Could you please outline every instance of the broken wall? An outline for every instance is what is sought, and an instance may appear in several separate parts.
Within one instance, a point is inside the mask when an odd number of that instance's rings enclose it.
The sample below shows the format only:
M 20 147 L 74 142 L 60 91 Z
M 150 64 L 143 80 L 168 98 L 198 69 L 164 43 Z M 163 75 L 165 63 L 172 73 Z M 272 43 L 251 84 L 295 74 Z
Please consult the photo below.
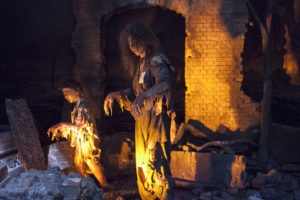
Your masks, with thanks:
M 146 0 L 118 1 L 78 0 L 74 0 L 74 13 L 76 17 L 77 23 L 72 42 L 77 58 L 73 73 L 85 86 L 91 99 L 93 112 L 99 121 L 103 115 L 102 111 L 105 83 L 104 79 L 105 75 L 105 71 L 103 67 L 104 58 L 101 46 L 101 40 L 102 30 L 100 25 L 102 17 L 111 15 L 115 12 L 132 8 L 140 8 L 152 6 L 159 6 L 163 8 L 172 10 L 184 16 L 186 21 L 186 31 L 187 35 L 186 39 L 185 56 L 185 81 L 187 88 L 185 95 L 185 121 L 192 119 L 198 120 L 207 127 L 215 131 L 222 125 L 232 130 L 239 129 L 243 131 L 250 127 L 259 123 L 259 104 L 255 103 L 241 91 L 241 83 L 243 79 L 241 61 L 241 54 L 243 50 L 245 25 L 248 21 L 248 13 L 245 5 L 243 1 L 235 0 L 216 0 L 212 1 Z

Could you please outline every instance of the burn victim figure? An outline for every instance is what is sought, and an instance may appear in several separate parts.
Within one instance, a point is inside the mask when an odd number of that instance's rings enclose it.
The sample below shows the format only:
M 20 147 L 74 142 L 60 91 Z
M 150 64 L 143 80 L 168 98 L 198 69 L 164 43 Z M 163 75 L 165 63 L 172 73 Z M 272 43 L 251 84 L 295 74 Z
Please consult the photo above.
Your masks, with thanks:
M 109 93 L 104 102 L 104 108 L 106 116 L 112 114 L 112 105 L 115 100 L 119 103 L 120 107 L 130 111 L 135 120 L 135 142 L 136 158 L 137 180 L 140 196 L 144 199 L 173 199 L 172 189 L 173 183 L 171 176 L 169 165 L 170 157 L 170 141 L 169 137 L 170 119 L 167 113 L 172 107 L 171 78 L 171 73 L 174 68 L 170 64 L 167 58 L 161 53 L 157 37 L 143 24 L 137 23 L 128 25 L 121 34 L 120 41 L 120 45 L 124 63 L 128 65 L 134 63 L 136 68 L 132 83 L 132 87 L 119 91 Z M 151 165 L 153 170 L 145 170 L 151 162 L 149 155 L 149 148 L 153 148 L 153 144 L 161 150 L 162 155 L 160 158 L 163 164 L 163 172 L 159 165 Z M 159 182 L 146 177 L 152 177 L 148 172 L 153 174 L 159 175 L 155 172 L 159 172 L 160 176 Z M 159 170 L 155 168 L 159 166 Z
M 88 103 L 84 97 L 85 96 L 82 89 L 80 84 L 76 80 L 69 79 L 62 82 L 62 92 L 66 100 L 70 103 L 75 104 L 72 112 L 71 113 L 71 123 L 62 122 L 51 127 L 47 133 L 49 137 L 52 134 L 51 140 L 63 138 L 69 139 L 71 147 L 75 147 L 74 163 L 78 171 L 85 177 L 89 174 L 94 174 L 94 175 L 103 188 L 109 188 L 110 186 L 107 182 L 106 178 L 104 175 L 103 168 L 99 162 L 100 156 L 101 151 L 99 147 L 99 138 L 97 130 L 95 124 L 94 119 L 89 109 Z

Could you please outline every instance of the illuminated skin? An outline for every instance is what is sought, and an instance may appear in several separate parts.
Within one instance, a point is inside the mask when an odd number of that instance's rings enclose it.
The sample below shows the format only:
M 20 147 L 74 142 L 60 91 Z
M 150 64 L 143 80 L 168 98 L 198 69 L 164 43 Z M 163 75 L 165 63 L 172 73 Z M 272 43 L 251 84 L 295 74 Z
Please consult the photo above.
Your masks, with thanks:
M 129 37 L 128 39 L 129 49 L 137 56 L 141 58 L 141 59 L 145 57 L 146 53 L 146 48 L 144 44 L 139 48 L 135 47 L 132 43 L 132 38 Z M 137 103 L 134 103 L 131 108 L 131 112 L 132 116 L 136 119 L 137 118 L 141 115 L 141 105 Z M 144 65 L 144 62 L 141 64 Z
M 155 177 L 166 174 L 166 177 L 170 177 L 169 166 L 169 154 L 167 153 L 169 149 L 167 126 L 170 126 L 166 122 L 167 115 L 163 110 L 163 104 L 169 104 L 170 98 L 170 70 L 165 57 L 161 54 L 153 54 L 146 58 L 147 50 L 145 43 L 140 41 L 140 44 L 134 44 L 129 36 L 128 41 L 128 47 L 136 56 L 140 58 L 140 63 L 133 79 L 133 83 L 132 88 L 128 88 L 117 92 L 112 92 L 108 94 L 104 102 L 104 111 L 107 116 L 112 115 L 112 106 L 115 100 L 117 101 L 122 109 L 124 108 L 129 111 L 135 120 L 135 138 L 136 164 L 139 192 L 143 200 L 145 199 L 149 200 L 158 198 L 163 199 L 171 199 L 170 190 L 172 183 L 171 177 L 162 184 L 157 181 L 151 182 L 150 177 Z M 145 170 L 147 167 L 149 162 L 153 163 L 154 159 L 152 152 L 147 150 L 148 146 L 151 142 L 159 144 L 164 162 L 165 172 L 160 173 L 160 169 Z M 128 97 L 132 97 L 133 101 Z M 146 182 L 142 181 L 146 178 Z M 154 168 L 159 165 L 155 165 Z
M 120 103 L 118 104 L 123 104 L 122 101 L 121 95 L 117 92 L 116 92 L 109 93 L 104 102 L 104 107 L 105 113 L 108 117 L 111 113 L 112 116 L 112 106 L 115 99 Z M 144 44 L 143 43 L 141 47 L 137 47 L 133 45 L 132 38 L 129 37 L 128 40 L 129 49 L 137 56 L 141 58 L 144 58 L 146 54 L 146 48 Z M 133 117 L 136 119 L 141 115 L 141 109 L 139 104 L 133 104 L 131 107 L 130 111 Z M 130 89 L 130 88 L 126 89 L 125 89 L 128 93 Z
M 80 101 L 80 97 L 79 92 L 70 88 L 64 88 L 63 87 L 62 92 L 65 98 L 68 102 L 72 104 L 73 103 L 78 102 Z M 78 125 L 76 124 L 64 122 L 62 122 L 55 125 L 50 128 L 49 127 L 48 133 L 52 132 L 54 137 L 54 135 L 60 137 L 62 132 L 59 130 L 62 130 L 63 127 L 67 127 L 75 129 L 77 128 L 79 124 Z
M 156 106 L 156 110 L 161 110 L 162 105 L 156 104 L 154 105 L 153 101 L 151 98 L 158 95 L 163 96 L 163 95 L 167 98 L 169 98 L 167 93 L 169 92 L 169 87 L 167 83 L 163 82 L 162 82 L 155 85 L 151 88 L 144 92 L 143 94 L 136 98 L 136 99 L 131 106 L 130 110 L 131 114 L 134 118 L 136 121 L 142 114 L 141 107 L 144 105 L 147 109 L 148 110 Z M 112 115 L 113 110 L 111 109 L 115 99 L 119 104 L 123 110 L 124 101 L 123 103 L 122 95 L 118 92 L 112 92 L 107 95 L 107 96 L 104 102 L 104 109 L 105 113 L 107 116 Z M 128 40 L 129 48 L 134 54 L 142 59 L 145 58 L 146 52 L 146 48 L 144 44 L 143 43 L 141 47 L 137 47 L 132 44 L 132 40 L 129 36 Z M 122 91 L 126 95 L 131 92 L 131 88 L 127 88 Z M 162 62 L 163 61 L 158 58 L 158 62 Z M 145 63 L 145 60 L 144 59 L 142 65 L 146 64 Z
M 66 100 L 70 103 L 74 103 L 79 101 L 80 99 L 79 92 L 70 88 L 64 88 L 63 87 L 62 92 Z
M 139 47 L 137 47 L 137 46 L 133 44 L 132 39 L 130 36 L 128 39 L 129 49 L 137 56 L 141 58 L 144 58 L 146 54 L 146 49 L 145 44 L 143 44 Z
M 170 179 L 170 176 L 164 172 L 167 170 L 167 165 L 166 160 L 163 159 L 163 157 L 160 147 L 154 143 L 150 143 L 148 146 L 148 157 L 149 157 L 148 161 L 145 165 L 144 168 L 146 172 L 146 175 L 144 185 L 147 191 L 158 191 L 163 192 L 162 188 L 167 187 L 169 187 L 168 183 L 168 179 Z
M 75 147 L 74 163 L 76 167 L 83 176 L 87 176 L 87 174 L 92 173 L 97 179 L 104 189 L 112 187 L 108 184 L 103 172 L 103 168 L 98 161 L 100 154 L 101 150 L 96 146 L 99 141 L 98 137 L 94 134 L 94 130 L 93 125 L 86 116 L 83 116 L 83 114 L 90 115 L 88 110 L 85 104 L 81 105 L 85 101 L 78 91 L 71 88 L 63 88 L 62 92 L 66 100 L 70 103 L 76 103 L 73 113 L 72 111 L 72 123 L 63 122 L 53 126 L 49 129 L 47 133 L 50 137 L 51 132 L 52 134 L 51 140 L 62 138 L 66 138 L 69 139 L 72 147 Z M 75 111 L 77 113 L 75 117 L 73 116 Z

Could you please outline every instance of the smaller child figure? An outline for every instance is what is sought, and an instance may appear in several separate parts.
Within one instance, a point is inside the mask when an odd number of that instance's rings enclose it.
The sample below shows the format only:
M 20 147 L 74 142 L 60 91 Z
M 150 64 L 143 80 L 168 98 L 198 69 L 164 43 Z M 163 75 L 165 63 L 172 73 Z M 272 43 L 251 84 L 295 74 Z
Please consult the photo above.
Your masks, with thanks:
M 95 121 L 90 110 L 81 86 L 77 81 L 71 79 L 65 80 L 62 84 L 61 89 L 66 100 L 70 103 L 74 103 L 75 105 L 73 110 L 71 113 L 71 123 L 62 122 L 53 126 L 49 129 L 47 133 L 50 138 L 51 132 L 52 134 L 51 140 L 62 138 L 69 139 L 71 147 L 74 147 L 75 149 L 74 163 L 78 171 L 85 177 L 89 174 L 94 174 L 101 186 L 106 189 L 110 188 L 103 171 L 104 171 L 99 161 L 100 157 L 101 150 L 99 147 L 99 138 L 95 124 Z

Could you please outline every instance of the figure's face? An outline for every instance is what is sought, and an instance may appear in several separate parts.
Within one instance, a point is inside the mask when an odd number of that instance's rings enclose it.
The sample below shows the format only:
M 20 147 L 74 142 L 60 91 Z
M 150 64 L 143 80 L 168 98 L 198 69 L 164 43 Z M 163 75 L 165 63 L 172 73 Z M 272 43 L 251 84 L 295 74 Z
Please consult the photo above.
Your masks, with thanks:
M 141 41 L 140 43 L 137 43 L 135 39 L 134 41 L 130 36 L 128 39 L 129 49 L 137 56 L 141 57 L 141 58 L 145 57 L 146 50 L 144 42 Z
M 63 88 L 62 91 L 65 98 L 69 103 L 74 103 L 80 98 L 79 96 L 79 92 L 73 89 L 69 88 Z

